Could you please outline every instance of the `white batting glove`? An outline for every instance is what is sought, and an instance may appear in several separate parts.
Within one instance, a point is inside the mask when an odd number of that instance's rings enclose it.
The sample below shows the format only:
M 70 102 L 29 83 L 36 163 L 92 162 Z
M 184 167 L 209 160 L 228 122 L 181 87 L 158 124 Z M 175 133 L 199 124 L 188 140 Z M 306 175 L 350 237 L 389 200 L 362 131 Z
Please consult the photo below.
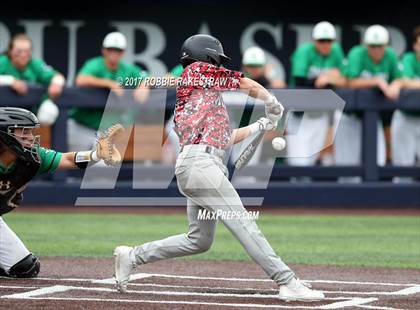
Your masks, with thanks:
M 253 134 L 263 131 L 270 131 L 275 129 L 276 127 L 276 126 L 270 119 L 265 117 L 261 117 L 260 119 L 249 126 L 252 135 Z
M 265 109 L 266 116 L 277 126 L 278 121 L 280 120 L 282 116 L 284 111 L 284 107 L 283 106 L 277 99 L 273 94 L 270 99 L 266 102 Z

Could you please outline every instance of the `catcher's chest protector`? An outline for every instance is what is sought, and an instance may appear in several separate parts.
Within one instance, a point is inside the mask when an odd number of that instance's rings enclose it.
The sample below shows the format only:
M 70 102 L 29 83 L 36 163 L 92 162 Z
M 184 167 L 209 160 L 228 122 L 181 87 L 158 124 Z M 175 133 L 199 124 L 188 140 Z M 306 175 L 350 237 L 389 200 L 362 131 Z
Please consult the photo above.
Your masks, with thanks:
M 40 167 L 39 163 L 17 159 L 14 170 L 8 173 L 4 174 L 0 174 L 0 216 L 9 212 L 13 210 L 17 206 L 12 204 L 8 203 L 11 198 L 15 195 L 16 191 L 23 187 L 26 184 L 36 175 Z

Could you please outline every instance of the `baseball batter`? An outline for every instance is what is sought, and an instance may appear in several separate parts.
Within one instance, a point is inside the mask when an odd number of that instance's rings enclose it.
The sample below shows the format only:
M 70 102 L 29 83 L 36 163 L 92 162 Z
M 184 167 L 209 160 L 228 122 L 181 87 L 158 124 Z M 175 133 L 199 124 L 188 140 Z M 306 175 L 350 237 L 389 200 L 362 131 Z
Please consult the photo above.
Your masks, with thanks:
M 28 250 L 20 239 L 8 226 L 2 218 L 3 215 L 12 211 L 21 204 L 24 190 L 28 182 L 35 176 L 42 173 L 53 173 L 58 169 L 86 168 L 89 162 L 93 163 L 103 159 L 109 164 L 114 164 L 122 158 L 111 142 L 123 129 L 119 126 L 112 127 L 99 138 L 96 150 L 88 151 L 63 153 L 39 147 L 39 136 L 34 136 L 33 130 L 39 126 L 39 122 L 36 116 L 28 110 L 3 106 L 0 110 L 0 276 L 23 278 L 33 278 L 40 272 L 40 263 L 37 257 Z
M 394 165 L 407 166 L 414 166 L 416 162 L 416 156 L 418 161 L 420 158 L 420 112 L 414 112 L 396 110 L 393 115 L 391 127 L 392 161 Z M 413 52 L 408 52 L 402 57 L 403 73 L 403 78 L 396 85 L 397 88 L 415 89 L 420 89 L 420 25 L 414 30 L 413 41 Z M 394 181 L 411 181 L 410 178 L 397 177 Z
M 207 35 L 194 35 L 186 40 L 181 49 L 181 62 L 183 66 L 182 82 L 177 88 L 177 103 L 175 109 L 175 128 L 180 138 L 181 152 L 178 157 L 175 168 L 179 190 L 188 199 L 187 214 L 189 222 L 189 230 L 187 234 L 180 234 L 134 247 L 120 246 L 115 249 L 115 275 L 118 292 L 126 292 L 129 278 L 135 266 L 170 258 L 206 252 L 213 243 L 217 221 L 199 219 L 198 214 L 203 208 L 211 212 L 239 212 L 246 211 L 237 192 L 227 177 L 227 169 L 223 162 L 227 148 L 251 135 L 264 130 L 274 130 L 274 125 L 282 116 L 283 106 L 259 84 L 248 78 L 244 77 L 242 73 L 220 67 L 230 59 L 224 53 L 221 43 L 214 37 Z M 324 298 L 323 293 L 309 288 L 296 278 L 293 272 L 274 251 L 259 229 L 255 221 L 249 218 L 221 219 L 222 222 L 241 244 L 254 261 L 261 266 L 268 276 L 280 286 L 279 297 L 283 300 L 301 300 L 305 301 L 320 300 Z M 226 108 L 219 91 L 242 89 L 253 97 L 258 97 L 266 102 L 266 112 L 267 116 L 248 126 L 234 130 L 231 129 Z M 204 81 L 197 84 L 193 81 Z

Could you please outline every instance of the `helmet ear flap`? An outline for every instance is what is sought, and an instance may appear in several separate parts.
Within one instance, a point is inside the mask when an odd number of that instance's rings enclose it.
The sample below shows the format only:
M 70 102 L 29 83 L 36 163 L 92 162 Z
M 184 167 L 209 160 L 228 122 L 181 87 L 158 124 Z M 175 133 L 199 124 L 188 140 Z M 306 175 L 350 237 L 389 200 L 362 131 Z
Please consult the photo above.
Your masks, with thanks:
M 209 63 L 216 66 L 220 66 L 220 62 L 218 61 L 214 58 L 210 56 L 207 56 L 208 60 Z
M 7 146 L 1 141 L 0 142 L 0 154 L 1 154 L 7 150 Z
M 192 63 L 196 61 L 188 57 L 186 58 L 185 58 L 181 60 L 181 64 L 183 67 L 184 68 L 185 68 Z

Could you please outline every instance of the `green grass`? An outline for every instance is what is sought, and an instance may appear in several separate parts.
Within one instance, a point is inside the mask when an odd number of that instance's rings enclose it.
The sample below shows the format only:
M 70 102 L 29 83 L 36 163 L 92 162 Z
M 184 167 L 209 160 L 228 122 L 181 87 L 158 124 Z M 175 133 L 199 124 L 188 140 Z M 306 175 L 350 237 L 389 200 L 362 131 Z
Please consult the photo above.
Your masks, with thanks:
M 374 266 L 412 268 L 420 269 L 420 217 L 388 216 L 342 216 L 334 215 L 284 216 L 271 215 L 261 212 L 258 223 L 262 231 L 279 255 L 288 263 L 315 264 L 329 264 L 351 266 Z M 136 245 L 186 231 L 187 225 L 186 217 L 182 215 L 95 214 L 12 213 L 3 217 L 10 227 L 18 234 L 31 251 L 42 256 L 110 256 L 114 247 L 121 244 Z M 230 234 L 221 223 L 219 223 L 215 243 L 209 252 L 185 259 L 235 260 L 248 260 L 249 258 L 240 245 Z

